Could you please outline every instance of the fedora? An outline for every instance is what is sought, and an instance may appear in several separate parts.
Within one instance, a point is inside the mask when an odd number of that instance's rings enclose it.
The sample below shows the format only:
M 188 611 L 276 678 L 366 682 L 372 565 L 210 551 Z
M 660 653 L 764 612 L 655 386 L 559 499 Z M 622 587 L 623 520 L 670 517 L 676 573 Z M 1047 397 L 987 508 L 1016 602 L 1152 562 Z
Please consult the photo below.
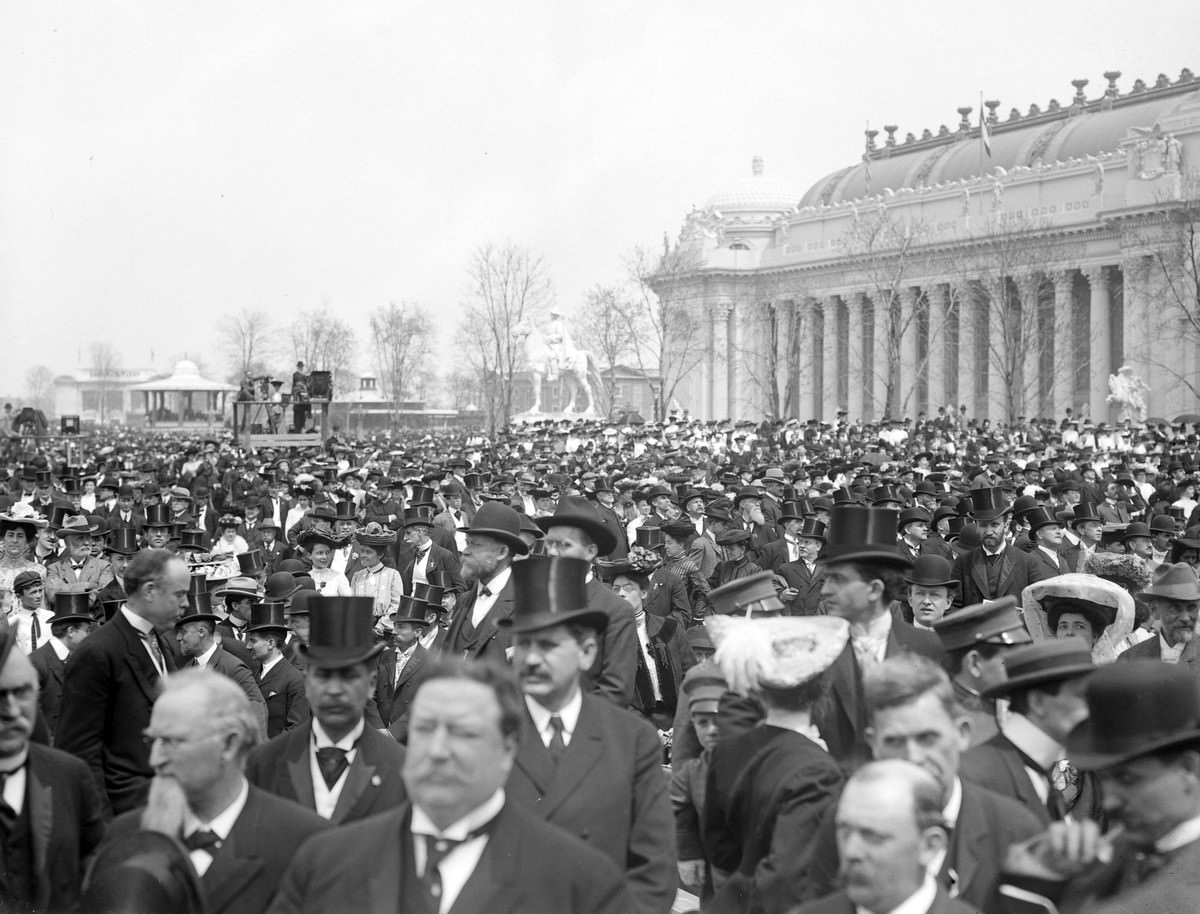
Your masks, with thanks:
M 81 515 L 74 515 L 64 519 L 61 526 L 58 530 L 58 535 L 62 537 L 83 535 L 90 536 L 98 532 L 99 528 L 91 524 L 85 516 Z
M 586 576 L 590 567 L 588 562 L 576 558 L 544 556 L 532 556 L 527 560 L 514 563 L 512 569 L 515 610 L 510 617 L 500 620 L 498 625 L 514 633 L 531 632 L 559 625 L 583 625 L 601 634 L 607 626 L 607 615 L 603 610 L 587 608 Z
M 251 606 L 251 616 L 249 624 L 246 628 L 247 633 L 262 630 L 287 630 L 286 607 L 283 602 L 273 601 L 265 601 Z
M 90 622 L 94 620 L 89 608 L 90 594 L 86 592 L 60 592 L 55 595 L 54 604 L 54 615 L 49 621 L 50 626 L 65 622 Z
M 235 576 L 227 579 L 219 585 L 217 589 L 213 591 L 213 596 L 231 596 L 248 597 L 259 601 L 263 597 L 257 582 L 254 578 L 243 576 Z
M 1179 601 L 1200 601 L 1200 582 L 1189 565 L 1183 562 L 1160 566 L 1159 573 L 1153 583 L 1142 591 L 1142 597 L 1154 597 Z
M 1073 679 L 1094 672 L 1096 668 L 1091 657 L 1091 648 L 1082 638 L 1059 638 L 1053 638 L 1033 643 L 1013 650 L 1005 655 L 1004 661 L 1007 677 L 1004 681 L 994 684 L 980 693 L 985 697 L 994 697 L 1011 693 L 1044 683 Z
M 941 556 L 933 554 L 922 554 L 914 562 L 910 572 L 905 579 L 908 584 L 927 587 L 947 587 L 954 588 L 958 587 L 960 582 L 953 578 L 951 562 Z
M 1166 748 L 1200 741 L 1200 692 L 1193 674 L 1185 668 L 1152 660 L 1141 659 L 1104 666 L 1090 678 L 1084 690 L 1090 716 L 1069 733 L 1065 746 L 1073 763 L 1086 770 L 1104 769 Z
M 526 555 L 530 549 L 520 535 L 521 525 L 521 515 L 510 506 L 490 501 L 478 509 L 470 526 L 458 529 L 469 534 L 479 535 L 494 539 L 508 546 L 515 554 Z
M 898 568 L 909 568 L 912 560 L 899 554 L 896 547 L 898 512 L 884 508 L 871 508 L 855 504 L 834 504 L 826 533 L 826 545 L 817 563 L 827 564 L 835 562 L 870 562 Z
M 253 549 L 237 556 L 240 573 L 245 576 L 254 577 L 263 571 L 266 567 L 261 550 L 257 549 Z
M 130 556 L 135 555 L 139 550 L 136 531 L 131 528 L 119 528 L 110 532 L 105 549 L 106 552 Z
M 998 487 L 982 487 L 971 490 L 969 494 L 970 502 L 970 513 L 978 523 L 995 520 L 1002 517 L 1012 510 L 1012 505 L 1004 494 L 1004 490 Z
M 374 642 L 374 599 L 369 597 L 321 597 L 307 601 L 310 618 L 310 631 L 308 644 L 302 644 L 300 649 L 313 665 L 335 668 L 347 667 L 374 659 L 384 650 L 385 644 Z
M 581 530 L 591 538 L 597 546 L 597 555 L 607 555 L 617 546 L 617 537 L 603 521 L 591 503 L 587 499 L 576 496 L 567 496 L 560 499 L 554 514 L 540 518 L 535 521 L 540 529 L 546 532 L 557 526 L 573 527 Z
M 725 615 L 744 615 L 749 617 L 756 613 L 779 613 L 785 608 L 779 597 L 774 581 L 775 575 L 771 572 L 766 571 L 739 578 L 713 590 L 708 595 L 715 613 Z

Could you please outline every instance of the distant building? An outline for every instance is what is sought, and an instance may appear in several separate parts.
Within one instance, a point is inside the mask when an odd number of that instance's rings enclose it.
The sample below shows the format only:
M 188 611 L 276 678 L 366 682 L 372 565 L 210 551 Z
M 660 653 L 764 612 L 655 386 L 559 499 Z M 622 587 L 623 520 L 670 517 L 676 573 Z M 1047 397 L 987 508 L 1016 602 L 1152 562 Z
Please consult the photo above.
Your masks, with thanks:
M 386 397 L 374 376 L 361 376 L 357 388 L 347 393 L 337 395 L 329 404 L 330 429 L 353 435 L 399 428 L 445 428 L 459 423 L 459 414 L 457 410 L 429 409 L 423 400 L 401 400 L 398 404 Z
M 131 413 L 143 411 L 143 397 L 131 390 L 132 386 L 164 376 L 150 368 L 120 369 L 104 374 L 89 368 L 81 368 L 54 378 L 54 412 L 56 416 L 77 415 L 85 422 L 99 422 L 101 417 L 110 422 L 124 423 Z

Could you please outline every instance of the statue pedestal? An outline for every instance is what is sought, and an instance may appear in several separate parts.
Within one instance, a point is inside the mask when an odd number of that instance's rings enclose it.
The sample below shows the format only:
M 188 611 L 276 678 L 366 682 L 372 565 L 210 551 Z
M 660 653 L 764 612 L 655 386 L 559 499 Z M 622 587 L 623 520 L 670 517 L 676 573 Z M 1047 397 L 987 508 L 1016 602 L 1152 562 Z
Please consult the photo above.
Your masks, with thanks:
M 511 420 L 513 424 L 527 424 L 549 420 L 554 421 L 570 421 L 601 418 L 597 412 L 590 407 L 584 410 L 573 412 L 556 412 L 530 411 L 514 415 Z

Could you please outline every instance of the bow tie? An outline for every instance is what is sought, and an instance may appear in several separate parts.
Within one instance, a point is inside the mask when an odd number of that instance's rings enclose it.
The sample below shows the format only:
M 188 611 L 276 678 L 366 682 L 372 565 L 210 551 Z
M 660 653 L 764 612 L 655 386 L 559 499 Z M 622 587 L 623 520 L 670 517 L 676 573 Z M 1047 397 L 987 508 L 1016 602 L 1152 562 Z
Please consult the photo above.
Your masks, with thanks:
M 223 840 L 212 831 L 205 829 L 200 829 L 187 836 L 183 840 L 183 844 L 189 852 L 202 850 L 211 854 L 222 846 Z

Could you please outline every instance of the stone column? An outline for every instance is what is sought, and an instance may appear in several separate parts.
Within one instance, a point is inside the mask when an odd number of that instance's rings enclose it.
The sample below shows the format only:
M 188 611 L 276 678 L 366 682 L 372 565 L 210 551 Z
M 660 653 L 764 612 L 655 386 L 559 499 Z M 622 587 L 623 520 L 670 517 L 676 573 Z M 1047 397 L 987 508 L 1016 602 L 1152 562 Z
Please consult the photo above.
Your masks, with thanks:
M 1040 414 L 1039 408 L 1041 389 L 1041 355 L 1043 348 L 1052 348 L 1053 340 L 1041 339 L 1039 331 L 1039 296 L 1041 276 L 1035 273 L 1024 273 L 1015 278 L 1020 303 L 1019 334 L 1019 344 L 1022 349 L 1022 360 L 1018 367 L 1019 373 L 1012 383 L 1019 386 L 1013 401 L 1017 404 L 1018 415 L 1029 418 Z
M 987 340 L 986 356 L 987 396 L 984 413 L 993 424 L 1007 420 L 1008 391 L 1006 385 L 1004 368 L 1008 355 L 1003 323 L 1007 316 L 1007 301 L 1004 277 L 990 279 L 985 282 L 986 304 L 977 316 Z
M 730 302 L 727 322 L 728 345 L 727 350 L 727 382 L 728 386 L 727 399 L 730 416 L 739 416 L 746 412 L 746 405 L 742 400 L 744 388 L 742 379 L 744 360 L 747 355 L 743 341 L 743 327 L 742 306 L 736 302 Z
M 874 324 L 873 357 L 867 374 L 871 384 L 873 405 L 873 419 L 878 420 L 887 415 L 889 406 L 887 402 L 887 384 L 892 368 L 889 357 L 889 338 L 891 330 L 889 316 L 889 296 L 885 293 L 869 293 L 874 307 Z
M 916 306 L 918 289 L 906 286 L 899 290 L 900 308 L 900 332 L 898 386 L 896 398 L 899 418 L 906 416 L 916 417 L 922 406 L 917 402 L 919 366 L 918 345 L 919 323 Z
M 822 382 L 822 401 L 820 405 L 820 415 L 823 421 L 832 423 L 836 416 L 839 372 L 837 312 L 838 300 L 833 295 L 822 299 L 821 305 L 822 321 L 822 345 L 823 359 Z
M 978 310 L 974 292 L 968 283 L 955 289 L 959 319 L 957 366 L 957 387 L 959 403 L 953 407 L 966 406 L 968 418 L 975 418 L 979 416 L 979 406 L 976 394 L 978 373 L 986 370 L 986 365 L 980 365 L 976 352 L 976 343 L 978 328 Z
M 794 318 L 799 324 L 796 333 L 798 344 L 797 389 L 797 415 L 801 421 L 820 417 L 821 413 L 815 402 L 815 391 L 819 386 L 816 382 L 815 373 L 817 369 L 815 341 L 818 318 L 815 301 L 809 297 L 796 302 Z
M 845 297 L 847 307 L 848 325 L 848 394 L 846 407 L 850 421 L 857 422 L 864 418 L 864 394 L 866 387 L 864 371 L 865 347 L 867 342 L 864 315 L 864 300 L 861 293 L 854 292 Z
M 1065 417 L 1067 407 L 1072 409 L 1076 373 L 1079 363 L 1074 345 L 1074 287 L 1077 271 L 1073 269 L 1054 271 L 1054 319 L 1052 399 L 1054 413 L 1053 418 L 1060 420 Z
M 1109 409 L 1106 399 L 1109 391 L 1108 379 L 1113 370 L 1111 363 L 1112 330 L 1110 309 L 1111 305 L 1108 286 L 1109 268 L 1104 266 L 1087 267 L 1085 275 L 1090 286 L 1090 303 L 1089 312 L 1091 328 L 1089 389 L 1090 393 L 1090 416 L 1094 422 L 1108 421 Z M 1128 313 L 1128 282 L 1126 289 Z M 1127 281 L 1130 274 L 1126 271 Z
M 712 406 L 714 418 L 733 418 L 728 397 L 729 385 L 729 376 L 732 370 L 729 354 L 729 319 L 732 309 L 728 302 L 719 302 L 712 305 L 711 312 L 713 343 Z
M 928 349 L 927 378 L 928 400 L 927 409 L 930 416 L 936 416 L 939 407 L 948 406 L 946 392 L 947 306 L 946 287 L 940 283 L 935 283 L 925 289 L 928 306 Z

